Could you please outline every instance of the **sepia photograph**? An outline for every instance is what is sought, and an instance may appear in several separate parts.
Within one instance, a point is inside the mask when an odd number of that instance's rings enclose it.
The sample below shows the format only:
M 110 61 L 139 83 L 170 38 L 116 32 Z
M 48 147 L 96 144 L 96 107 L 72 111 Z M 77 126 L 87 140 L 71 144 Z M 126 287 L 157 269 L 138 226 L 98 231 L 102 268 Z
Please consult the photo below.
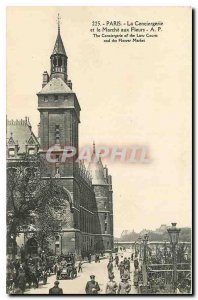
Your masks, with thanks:
M 7 178 L 6 187 L 6 251 L 6 293 L 10 295 L 56 295 L 60 294 L 75 295 L 175 295 L 192 295 L 192 89 L 192 8 L 185 6 L 142 7 L 42 6 L 9 6 L 6 10 L 6 171 Z

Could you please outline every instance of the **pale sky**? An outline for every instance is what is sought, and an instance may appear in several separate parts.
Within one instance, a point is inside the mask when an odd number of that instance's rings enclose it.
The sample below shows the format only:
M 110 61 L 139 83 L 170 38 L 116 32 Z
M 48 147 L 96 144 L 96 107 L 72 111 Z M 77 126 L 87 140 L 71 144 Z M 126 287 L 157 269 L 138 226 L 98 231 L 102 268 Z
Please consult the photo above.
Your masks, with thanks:
M 39 121 L 39 113 L 37 109 L 37 98 L 36 93 L 41 90 L 43 70 L 50 71 L 50 58 L 57 34 L 56 18 L 59 11 L 61 18 L 61 33 L 68 59 L 68 74 L 73 83 L 73 89 L 76 93 L 81 107 L 80 145 L 91 144 L 95 140 L 96 144 L 122 146 L 140 145 L 149 147 L 150 164 L 109 163 L 105 161 L 113 178 L 114 202 L 114 228 L 115 236 L 119 236 L 124 229 L 139 231 L 144 228 L 154 229 L 163 224 L 169 224 L 174 221 L 178 223 L 178 227 L 191 226 L 191 74 L 191 8 L 113 8 L 33 7 L 19 7 L 7 9 L 7 113 L 9 119 L 21 119 L 28 115 L 36 135 Z M 145 43 L 126 43 L 122 44 L 104 43 L 99 39 L 94 39 L 90 31 L 92 20 L 147 21 L 164 21 L 163 33 L 158 38 L 149 40 Z

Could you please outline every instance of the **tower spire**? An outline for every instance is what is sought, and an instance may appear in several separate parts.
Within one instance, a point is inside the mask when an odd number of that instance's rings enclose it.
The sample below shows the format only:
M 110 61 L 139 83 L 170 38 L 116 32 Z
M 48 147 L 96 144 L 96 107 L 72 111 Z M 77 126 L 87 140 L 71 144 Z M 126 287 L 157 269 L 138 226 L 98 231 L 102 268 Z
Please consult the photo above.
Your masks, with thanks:
M 50 79 L 55 77 L 56 78 L 62 78 L 67 84 L 67 57 L 64 46 L 61 36 L 60 31 L 60 23 L 61 18 L 59 12 L 57 18 L 58 32 L 56 40 L 52 54 L 50 57 L 51 61 L 51 72 Z
M 95 155 L 95 141 L 93 141 L 93 152 Z
M 57 22 L 58 26 L 58 34 L 60 34 L 60 18 L 61 20 L 60 15 L 58 12 Z

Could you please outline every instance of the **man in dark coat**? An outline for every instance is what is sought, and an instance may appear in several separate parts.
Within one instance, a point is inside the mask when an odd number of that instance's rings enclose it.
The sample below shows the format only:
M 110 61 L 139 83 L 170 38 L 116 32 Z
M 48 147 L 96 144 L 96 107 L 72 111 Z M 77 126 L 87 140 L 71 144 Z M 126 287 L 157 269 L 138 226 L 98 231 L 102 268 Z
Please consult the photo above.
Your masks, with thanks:
M 137 257 L 135 257 L 134 260 L 134 268 L 137 269 L 139 268 L 139 262 Z
M 20 269 L 19 274 L 17 278 L 17 286 L 21 291 L 22 294 L 24 294 L 26 285 L 26 279 L 25 274 L 22 269 L 21 271 Z
M 14 261 L 14 265 L 16 272 L 16 277 L 18 277 L 20 265 L 19 259 L 17 259 Z
M 63 292 L 62 288 L 59 288 L 59 281 L 55 281 L 54 283 L 54 287 L 49 289 L 49 294 L 63 294 Z
M 91 280 L 87 282 L 85 289 L 87 295 L 88 294 L 98 294 L 98 291 L 100 291 L 100 288 L 98 282 L 95 281 L 95 275 L 91 275 L 90 278 Z
M 115 259 L 115 266 L 118 267 L 119 265 L 119 258 L 118 254 L 116 254 Z
M 109 259 L 109 262 L 107 266 L 108 274 L 108 278 L 110 276 L 113 271 L 113 264 L 111 259 Z
M 78 268 L 78 272 L 82 272 L 82 261 L 79 261 Z
M 91 257 L 92 259 L 91 253 L 88 253 L 88 260 L 90 264 L 91 262 Z

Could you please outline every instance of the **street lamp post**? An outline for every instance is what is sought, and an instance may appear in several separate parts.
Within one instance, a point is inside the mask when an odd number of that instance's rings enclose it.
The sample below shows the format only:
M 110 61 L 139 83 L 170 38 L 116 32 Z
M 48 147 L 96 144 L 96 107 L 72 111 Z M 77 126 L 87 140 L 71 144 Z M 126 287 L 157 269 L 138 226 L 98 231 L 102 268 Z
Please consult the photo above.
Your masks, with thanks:
M 140 235 L 138 238 L 139 242 L 139 247 L 140 255 L 140 259 L 142 257 L 141 254 L 141 243 L 142 239 Z
M 61 244 L 60 242 L 61 249 L 61 257 L 63 253 L 62 248 L 62 242 L 63 232 L 61 232 L 59 233 L 60 239 Z
M 148 238 L 149 238 L 148 234 L 145 234 L 143 240 L 143 259 L 142 270 L 143 282 L 143 286 L 147 288 L 148 286 L 148 282 L 147 267 L 147 246 Z
M 166 265 L 167 257 L 167 247 L 166 242 L 165 240 L 164 247 L 164 261 Z
M 146 265 L 147 259 L 147 243 L 149 238 L 148 234 L 145 234 L 144 237 L 143 241 L 144 249 L 144 255 L 143 260 Z
M 168 228 L 167 230 L 169 234 L 170 238 L 170 242 L 172 246 L 173 270 L 173 292 L 176 293 L 177 279 L 177 267 L 176 250 L 176 245 L 178 244 L 180 229 L 179 230 L 176 226 L 177 223 L 172 223 L 172 227 Z
M 59 230 L 58 234 L 60 238 L 59 242 L 60 254 L 62 255 L 63 254 L 62 249 L 62 241 L 63 233 L 62 228 L 62 224 L 60 224 L 58 228 Z

